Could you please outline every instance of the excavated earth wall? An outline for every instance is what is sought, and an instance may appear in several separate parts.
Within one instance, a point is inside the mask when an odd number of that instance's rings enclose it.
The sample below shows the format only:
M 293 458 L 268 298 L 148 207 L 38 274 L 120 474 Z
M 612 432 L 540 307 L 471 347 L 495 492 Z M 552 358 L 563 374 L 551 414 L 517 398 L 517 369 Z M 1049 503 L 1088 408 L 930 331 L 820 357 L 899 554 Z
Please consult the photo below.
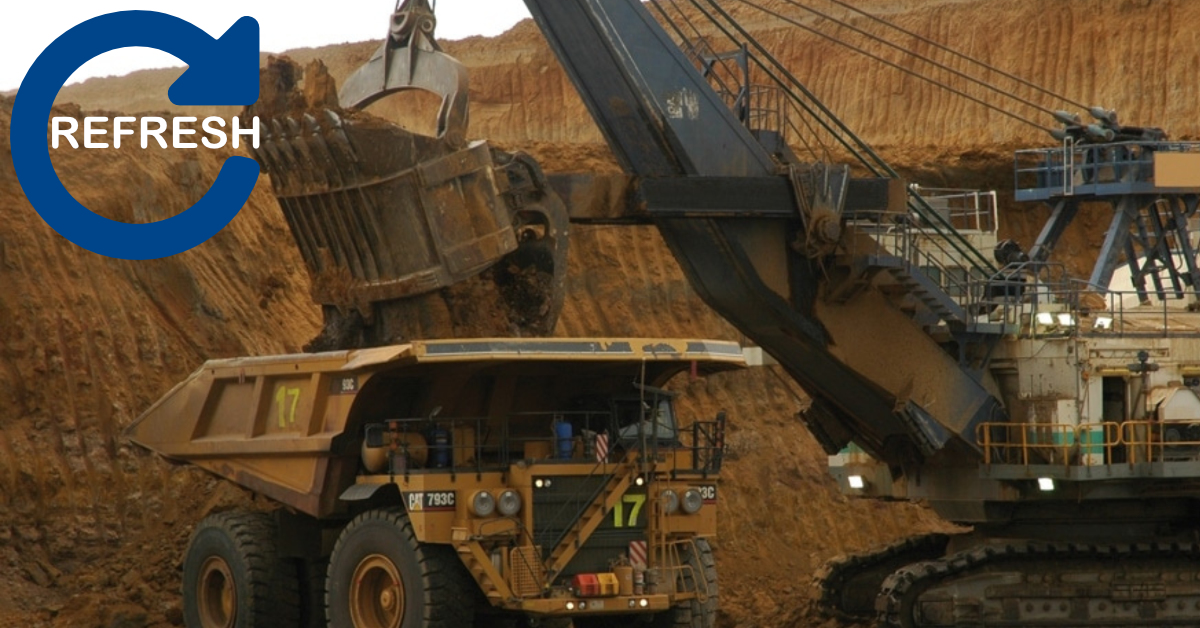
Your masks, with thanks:
M 206 358 L 297 351 L 320 327 L 320 312 L 310 301 L 308 279 L 265 179 L 231 227 L 194 251 L 156 262 L 123 262 L 84 252 L 49 230 L 20 192 L 6 142 L 0 150 L 0 626 L 181 626 L 178 564 L 191 526 L 208 511 L 240 505 L 270 507 L 236 488 L 187 467 L 170 465 L 121 441 L 120 429 Z M 689 394 L 684 412 L 706 417 L 726 408 L 732 419 L 719 546 L 723 626 L 810 626 L 811 574 L 834 555 L 944 526 L 920 506 L 846 500 L 825 475 L 823 454 L 794 416 L 804 396 L 774 368 L 673 383 Z M 1200 22 L 1200 3 L 1183 0 L 863 0 L 858 5 L 1083 101 L 1118 108 L 1126 122 L 1166 126 L 1175 138 L 1200 136 L 1200 36 L 1188 26 Z M 912 178 L 928 185 L 998 187 L 1007 200 L 1012 149 L 1045 144 L 1049 137 L 731 2 L 726 2 L 825 102 Z M 502 37 L 449 42 L 445 48 L 472 68 L 472 135 L 533 153 L 550 170 L 613 171 L 616 167 L 595 126 L 534 26 L 526 21 Z M 702 305 L 652 227 L 575 227 L 572 237 L 571 274 L 558 334 L 703 336 L 738 339 L 737 332 Z M 91 208 L 111 218 L 145 220 L 164 218 L 194 203 L 213 180 L 224 155 L 203 152 L 121 150 L 101 153 L 58 151 L 55 165 L 71 193 Z M 166 88 L 180 72 L 163 69 L 64 88 L 59 102 L 78 104 L 83 110 L 235 115 L 236 110 L 175 109 L 166 102 Z M 288 52 L 300 63 L 320 57 L 338 81 L 369 56 L 376 44 L 362 43 Z M 1097 211 L 1084 216 L 1066 237 L 1062 251 L 1083 267 L 1102 236 L 1107 217 Z M 1047 212 L 1003 203 L 1002 232 L 1028 245 Z M 377 111 L 414 126 L 407 102 Z M 8 130 L 12 100 L 0 100 L 0 134 Z M 779 0 L 762 0 L 774 8 L 796 12 Z M 80 108 L 64 105 L 65 115 L 82 115 Z

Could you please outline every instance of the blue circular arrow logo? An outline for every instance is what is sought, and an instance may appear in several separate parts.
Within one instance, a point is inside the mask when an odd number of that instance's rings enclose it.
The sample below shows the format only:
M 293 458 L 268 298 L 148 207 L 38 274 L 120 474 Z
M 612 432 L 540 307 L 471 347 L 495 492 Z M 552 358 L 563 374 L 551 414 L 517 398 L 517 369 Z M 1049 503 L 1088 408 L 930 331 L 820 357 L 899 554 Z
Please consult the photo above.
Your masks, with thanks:
M 147 11 L 125 11 L 100 16 L 76 26 L 55 40 L 36 60 L 20 86 L 12 111 L 10 141 L 16 174 L 31 205 L 52 228 L 72 242 L 97 254 L 128 260 L 156 259 L 182 253 L 210 239 L 231 222 L 247 201 L 256 184 L 260 170 L 253 158 L 228 157 L 211 189 L 196 204 L 173 217 L 152 223 L 132 224 L 106 219 L 83 206 L 67 191 L 52 166 L 47 139 L 47 128 L 53 103 L 62 87 L 79 66 L 108 51 L 129 47 L 149 47 L 173 54 L 190 66 L 169 90 L 169 99 L 177 106 L 251 105 L 259 99 L 259 25 L 253 18 L 243 17 L 218 40 L 191 23 L 171 15 Z

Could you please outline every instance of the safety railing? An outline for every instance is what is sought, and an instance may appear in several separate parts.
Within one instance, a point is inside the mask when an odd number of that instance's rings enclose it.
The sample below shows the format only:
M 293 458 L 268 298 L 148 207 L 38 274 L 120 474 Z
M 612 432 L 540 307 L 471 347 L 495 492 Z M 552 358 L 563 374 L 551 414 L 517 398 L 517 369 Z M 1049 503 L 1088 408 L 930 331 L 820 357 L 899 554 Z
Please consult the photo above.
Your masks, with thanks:
M 714 421 L 696 421 L 692 423 L 691 445 L 682 447 L 682 449 L 691 450 L 692 458 L 691 470 L 700 473 L 705 477 L 709 474 L 719 474 L 721 469 L 725 450 L 726 416 L 725 412 L 719 412 Z
M 935 212 L 939 213 L 953 228 L 960 232 L 973 232 L 996 233 L 998 225 L 998 199 L 996 191 L 986 191 L 944 188 L 928 188 L 913 184 L 912 189 L 921 195 Z
M 429 416 L 425 417 L 390 419 L 367 425 L 365 434 L 366 444 L 374 448 L 382 447 L 388 450 L 387 473 L 409 475 L 415 470 L 431 469 L 455 474 L 466 471 L 481 472 L 507 466 L 509 451 L 503 435 L 507 430 L 507 422 L 503 421 L 496 425 L 487 417 L 467 417 L 445 418 Z M 487 447 L 493 429 L 500 430 L 501 436 L 496 447 Z
M 908 213 L 880 212 L 855 212 L 852 224 L 858 233 L 870 236 L 869 240 L 852 238 L 849 252 L 853 255 L 888 256 L 904 260 L 907 272 L 921 272 L 961 305 L 966 306 L 982 297 L 984 273 L 948 245 L 937 231 L 930 230 L 920 218 Z
M 610 441 L 619 432 L 615 416 L 609 411 L 516 412 L 498 419 L 489 417 L 424 417 L 388 419 L 370 424 L 366 427 L 368 446 L 388 447 L 391 453 L 390 473 L 407 473 L 417 469 L 450 472 L 504 470 L 514 461 L 521 459 L 606 462 L 615 443 Z
M 604 446 L 598 436 L 616 434 L 618 430 L 616 417 L 609 411 L 565 411 L 561 412 L 522 412 L 509 415 L 507 423 L 524 427 L 519 433 L 509 432 L 506 439 L 510 448 L 519 448 L 522 458 L 607 462 L 611 448 Z
M 1120 438 L 1122 443 L 1128 447 L 1128 454 L 1130 463 L 1200 459 L 1200 417 L 1195 421 L 1132 421 L 1121 424 Z
M 977 444 L 984 450 L 984 464 L 1018 464 L 1026 467 L 1032 464 L 1059 464 L 1065 466 L 1079 463 L 1080 450 L 1095 445 L 1105 446 L 1105 443 L 1092 443 L 1092 430 L 1083 430 L 1081 426 L 1064 424 L 1020 423 L 984 423 L 977 426 L 976 435 Z
M 585 476 L 590 479 L 597 479 L 590 492 L 578 492 L 570 496 L 551 512 L 535 514 L 535 518 L 541 522 L 555 522 L 560 525 L 544 526 L 534 534 L 544 547 L 556 548 L 571 534 L 589 508 L 603 498 L 604 494 L 609 488 L 609 484 L 619 472 L 632 473 L 638 457 L 632 452 L 627 452 L 620 461 L 621 465 L 614 470 L 608 470 L 608 461 L 598 460 Z
M 994 464 L 1026 466 L 1039 465 L 1085 466 L 1130 465 L 1151 462 L 1200 461 L 1200 417 L 1194 420 L 1104 422 L 1079 424 L 1005 423 L 983 423 L 976 427 L 976 443 L 983 452 L 985 466 Z
M 684 560 L 685 556 L 700 557 L 700 551 L 693 537 L 657 543 L 650 550 L 654 555 L 653 568 L 647 572 L 648 580 L 648 593 L 670 593 L 676 599 L 687 599 L 694 596 L 701 603 L 706 602 L 710 596 L 715 594 L 704 574 L 698 571 L 693 564 Z M 697 560 L 696 564 L 703 565 L 702 561 Z
M 1015 186 L 1018 200 L 1034 200 L 1055 196 L 1068 196 L 1090 194 L 1110 191 L 1110 186 L 1142 184 L 1154 185 L 1154 156 L 1155 152 L 1190 153 L 1200 152 L 1200 143 L 1184 142 L 1127 142 L 1092 144 L 1080 144 L 1067 141 L 1060 147 L 1016 151 L 1015 159 Z
M 1097 289 L 1083 281 L 1068 278 L 1065 268 L 1055 268 L 1049 273 L 1051 265 L 1046 263 L 1012 264 L 987 282 L 979 309 L 986 312 L 1004 307 L 1008 320 L 1020 324 L 1023 337 L 1069 336 L 1162 337 L 1186 335 L 1200 335 L 1200 315 L 1193 295 L 1186 291 L 1169 291 L 1152 299 L 1135 290 L 1122 291 Z
M 988 314 L 993 321 L 1001 319 L 1020 328 L 1019 335 L 1023 337 L 1103 336 L 1124 337 L 1162 337 L 1200 334 L 1200 316 L 1194 295 L 1188 290 L 1164 290 L 1165 294 L 1151 295 L 1135 290 L 1109 290 L 1097 288 L 1084 281 L 1072 278 L 1062 264 L 1043 262 L 1026 262 L 1008 265 L 994 276 L 983 281 L 981 286 L 971 286 L 971 294 L 981 295 L 972 308 L 976 314 Z
M 851 224 L 856 232 L 871 237 L 850 239 L 846 252 L 853 256 L 890 256 L 904 261 L 907 272 L 920 272 L 965 309 L 976 323 L 1003 323 L 1009 333 L 1031 338 L 1088 336 L 1145 337 L 1200 336 L 1200 303 L 1190 288 L 1175 289 L 1169 286 L 1158 295 L 1136 290 L 1111 290 L 1099 288 L 1071 277 L 1063 264 L 1047 262 L 1025 262 L 1009 264 L 990 276 L 966 267 L 967 262 L 949 252 L 906 214 L 875 212 L 858 212 Z
M 1081 298 L 1081 333 L 1089 335 L 1108 335 L 1118 337 L 1163 337 L 1189 335 L 1200 335 L 1200 314 L 1196 310 L 1196 302 L 1193 295 L 1168 292 L 1165 298 L 1144 299 L 1144 295 L 1135 290 L 1127 291 L 1109 291 L 1104 294 L 1088 291 Z

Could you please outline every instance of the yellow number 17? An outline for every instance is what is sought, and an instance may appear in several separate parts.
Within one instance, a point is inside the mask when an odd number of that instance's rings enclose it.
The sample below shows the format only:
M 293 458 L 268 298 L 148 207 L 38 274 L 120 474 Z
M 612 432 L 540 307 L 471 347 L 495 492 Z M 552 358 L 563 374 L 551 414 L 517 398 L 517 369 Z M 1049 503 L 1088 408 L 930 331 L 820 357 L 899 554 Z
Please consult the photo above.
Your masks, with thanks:
M 301 394 L 301 389 L 297 387 L 280 387 L 277 391 L 275 397 L 278 415 L 278 423 L 280 428 L 284 428 L 289 424 L 294 424 L 296 411 Z M 287 402 L 290 397 L 290 404 Z
M 645 503 L 647 498 L 646 494 L 628 494 L 623 496 L 622 500 L 615 504 L 613 512 L 614 514 L 614 527 L 618 528 L 627 527 L 636 527 L 640 511 Z M 624 507 L 626 503 L 632 504 L 627 523 L 624 519 Z

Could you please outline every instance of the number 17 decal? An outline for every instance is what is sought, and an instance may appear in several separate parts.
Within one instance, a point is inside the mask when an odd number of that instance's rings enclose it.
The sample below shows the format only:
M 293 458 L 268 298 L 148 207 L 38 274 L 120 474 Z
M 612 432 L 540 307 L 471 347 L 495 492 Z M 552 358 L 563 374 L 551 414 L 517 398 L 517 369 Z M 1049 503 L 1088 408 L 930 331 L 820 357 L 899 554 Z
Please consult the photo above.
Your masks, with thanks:
M 615 504 L 613 511 L 614 521 L 614 527 L 618 528 L 627 527 L 636 527 L 639 514 L 647 499 L 647 494 L 628 494 L 623 496 L 622 500 Z M 624 516 L 625 504 L 632 504 L 629 514 L 628 520 L 626 523 Z
M 301 389 L 298 387 L 280 387 L 276 393 L 277 416 L 279 427 L 284 429 L 289 424 L 294 424 L 296 419 L 296 410 L 301 394 Z M 290 405 L 287 403 L 290 397 Z

